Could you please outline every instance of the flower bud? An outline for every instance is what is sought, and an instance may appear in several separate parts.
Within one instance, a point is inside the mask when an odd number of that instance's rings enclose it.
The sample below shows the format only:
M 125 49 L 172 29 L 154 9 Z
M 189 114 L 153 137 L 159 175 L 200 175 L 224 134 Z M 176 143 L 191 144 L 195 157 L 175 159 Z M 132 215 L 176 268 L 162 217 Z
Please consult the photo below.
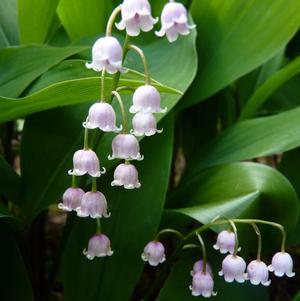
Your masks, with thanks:
M 152 30 L 154 24 L 158 22 L 158 18 L 153 18 L 151 14 L 151 7 L 148 0 L 124 0 L 121 9 L 122 20 L 115 26 L 120 30 L 126 29 L 127 34 L 130 36 L 139 36 L 140 31 L 147 32 Z
M 173 42 L 177 40 L 178 35 L 187 35 L 190 33 L 190 29 L 197 27 L 194 25 L 188 25 L 188 16 L 186 8 L 181 3 L 173 2 L 168 2 L 164 7 L 162 12 L 161 19 L 162 27 L 160 31 L 156 32 L 156 35 L 160 37 L 166 35 L 169 42 Z
M 130 133 L 136 136 L 151 136 L 157 133 L 161 133 L 163 131 L 161 130 L 157 130 L 157 125 L 156 120 L 152 113 L 147 113 L 139 112 L 134 116 L 132 120 L 133 130 L 130 131 Z
M 195 262 L 193 266 L 193 270 L 191 272 L 191 276 L 193 276 L 198 272 L 204 271 L 203 270 L 203 260 L 198 260 L 200 261 Z M 211 266 L 207 263 L 206 264 L 206 272 L 207 272 L 212 275 L 213 275 L 212 272 Z
M 89 110 L 87 122 L 84 123 L 83 126 L 89 129 L 94 129 L 98 128 L 103 131 L 106 132 L 118 132 L 122 130 L 122 126 L 119 128 L 117 128 L 116 123 L 116 116 L 115 112 L 113 108 L 110 104 L 102 102 L 99 102 L 92 105 Z
M 107 209 L 107 202 L 105 197 L 102 193 L 97 191 L 98 192 L 88 192 L 83 195 L 82 200 L 80 207 L 77 208 L 77 215 L 80 217 L 86 217 L 90 216 L 92 218 L 110 217 L 110 214 L 108 214 Z
M 72 188 L 68 188 L 64 193 L 62 198 L 62 202 L 58 204 L 58 208 L 62 210 L 69 211 L 75 210 L 81 205 L 81 201 L 83 196 L 85 192 L 80 188 L 76 188 L 70 187 Z
M 113 74 L 117 72 L 124 72 L 124 69 L 122 67 L 122 59 L 123 53 L 122 48 L 118 40 L 113 37 L 108 36 L 104 37 L 98 39 L 93 46 L 92 51 L 92 63 L 86 63 L 86 67 L 95 71 L 99 72 L 105 69 L 108 73 Z
M 144 251 L 141 256 L 144 261 L 149 263 L 152 266 L 156 266 L 160 263 L 163 263 L 166 259 L 165 253 L 165 249 L 162 243 L 158 241 L 151 241 L 145 246 Z
M 118 159 L 133 160 L 143 160 L 143 156 L 141 156 L 140 151 L 139 143 L 138 141 L 133 135 L 129 134 L 119 134 L 113 139 L 112 144 L 112 151 L 113 151 L 112 155 L 107 158 L 111 160 L 118 158 Z
M 259 260 L 254 260 L 250 262 L 247 267 L 247 273 L 245 277 L 248 280 L 250 280 L 251 284 L 257 285 L 261 283 L 262 284 L 265 286 L 269 286 L 271 282 L 271 280 L 269 280 L 269 273 L 267 265 L 263 262 Z
M 278 252 L 273 256 L 272 260 L 272 264 L 268 266 L 269 271 L 274 273 L 276 276 L 281 277 L 285 274 L 289 277 L 291 277 L 295 276 L 295 273 L 293 271 L 293 261 L 289 253 L 285 252 Z
M 130 189 L 138 188 L 142 187 L 138 179 L 138 174 L 137 170 L 134 165 L 130 164 L 119 164 L 115 170 L 114 175 L 114 179 L 112 183 L 110 184 L 113 186 L 124 186 L 125 189 Z
M 190 287 L 193 296 L 199 296 L 208 297 L 215 296 L 217 293 L 213 291 L 214 285 L 214 283 L 212 275 L 208 272 L 206 272 L 200 271 L 193 275 L 192 285 Z
M 219 250 L 221 254 L 225 254 L 229 252 L 229 253 L 233 254 L 234 253 L 235 243 L 235 235 L 233 232 L 227 230 L 221 231 L 218 235 L 216 244 L 212 245 L 215 250 Z
M 81 176 L 85 174 L 88 174 L 93 177 L 99 177 L 106 172 L 104 167 L 101 172 L 100 169 L 100 163 L 98 158 L 95 152 L 90 149 L 82 149 L 84 150 L 79 150 L 74 154 L 73 159 L 73 170 L 69 170 L 69 175 Z
M 240 283 L 242 283 L 245 281 L 245 277 L 244 273 L 246 268 L 246 264 L 244 260 L 244 259 L 239 256 L 231 255 L 231 254 L 226 256 L 222 263 L 222 269 L 219 273 L 220 277 L 224 275 L 225 282 L 232 282 L 235 280 Z
M 114 253 L 111 249 L 111 243 L 109 239 L 106 235 L 102 234 L 97 234 L 90 238 L 88 245 L 88 250 L 84 249 L 83 253 L 89 260 L 93 260 L 95 256 L 96 257 L 101 257 L 110 256 Z
M 134 114 L 138 112 L 153 113 L 165 113 L 167 110 L 167 108 L 162 109 L 160 106 L 161 98 L 159 93 L 155 87 L 151 85 L 145 85 L 141 86 L 137 89 L 136 90 L 133 95 L 133 104 L 130 108 L 130 112 Z

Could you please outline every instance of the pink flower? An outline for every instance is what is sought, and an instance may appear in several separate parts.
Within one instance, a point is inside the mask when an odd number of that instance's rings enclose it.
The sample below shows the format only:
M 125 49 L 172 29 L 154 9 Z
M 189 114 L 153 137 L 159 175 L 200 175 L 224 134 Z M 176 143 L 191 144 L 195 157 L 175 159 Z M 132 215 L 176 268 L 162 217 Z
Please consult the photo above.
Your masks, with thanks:
M 199 296 L 208 297 L 215 296 L 217 293 L 213 291 L 214 285 L 214 283 L 212 275 L 208 272 L 199 271 L 193 275 L 192 285 L 190 287 L 193 296 Z
M 80 188 L 76 188 L 70 187 L 72 188 L 68 188 L 64 193 L 62 198 L 62 202 L 58 204 L 58 208 L 62 210 L 69 211 L 75 210 L 81 205 L 81 201 L 83 196 L 85 192 L 81 189 Z
M 110 256 L 114 253 L 111 249 L 111 243 L 109 239 L 106 235 L 102 234 L 95 234 L 89 241 L 88 246 L 88 250 L 84 249 L 83 253 L 89 260 L 93 260 L 96 257 L 101 257 Z
M 165 249 L 162 243 L 158 241 L 151 241 L 145 246 L 144 251 L 142 254 L 142 259 L 146 262 L 147 262 L 152 266 L 156 266 L 161 263 L 163 263 L 166 259 L 165 253 Z
M 285 274 L 289 277 L 291 277 L 295 276 L 295 273 L 293 271 L 293 261 L 289 253 L 285 252 L 278 252 L 273 256 L 272 260 L 272 264 L 268 266 L 269 271 L 274 273 L 276 276 L 281 277 Z
M 157 125 L 156 120 L 152 113 L 147 113 L 139 112 L 134 116 L 132 120 L 133 130 L 130 131 L 130 133 L 136 136 L 151 136 L 157 133 L 161 133 L 163 131 L 161 130 L 157 130 Z
M 231 254 L 226 256 L 222 263 L 222 269 L 219 273 L 220 277 L 224 275 L 225 282 L 232 282 L 235 280 L 240 283 L 243 283 L 245 280 L 245 275 L 244 273 L 246 268 L 246 264 L 244 260 L 244 259 L 239 256 L 231 255 Z
M 193 266 L 193 270 L 191 272 L 191 276 L 193 276 L 198 272 L 203 271 L 203 260 L 198 260 L 200 261 L 195 262 Z M 207 262 L 206 264 L 206 270 L 209 274 L 213 275 L 211 267 Z
M 215 245 L 213 245 L 213 248 L 216 250 L 220 250 L 220 253 L 223 254 L 229 253 L 233 254 L 235 245 L 235 234 L 232 232 L 227 230 L 223 230 L 225 231 L 222 231 L 218 234 L 217 241 Z
M 257 285 L 261 283 L 262 284 L 265 286 L 269 286 L 271 282 L 271 280 L 269 280 L 269 273 L 267 265 L 263 262 L 259 260 L 253 260 L 248 264 L 247 269 L 246 279 L 249 280 L 252 284 Z
M 124 186 L 125 189 L 130 189 L 138 188 L 142 187 L 138 179 L 138 174 L 137 170 L 134 165 L 130 164 L 119 164 L 115 170 L 114 175 L 114 179 L 111 184 L 113 186 Z

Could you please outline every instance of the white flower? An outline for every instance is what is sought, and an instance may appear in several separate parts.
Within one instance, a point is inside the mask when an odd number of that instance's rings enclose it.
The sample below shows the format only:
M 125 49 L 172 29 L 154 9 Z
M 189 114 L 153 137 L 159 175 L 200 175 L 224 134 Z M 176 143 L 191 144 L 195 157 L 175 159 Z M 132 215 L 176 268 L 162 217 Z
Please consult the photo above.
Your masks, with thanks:
M 118 158 L 118 159 L 133 160 L 143 160 L 143 156 L 140 154 L 140 150 L 139 143 L 135 136 L 134 136 L 130 134 L 119 134 L 113 139 L 112 144 L 112 151 L 113 151 L 112 155 L 107 158 L 111 160 Z
M 181 3 L 173 2 L 168 2 L 164 7 L 162 12 L 161 19 L 162 27 L 160 31 L 156 32 L 156 35 L 160 37 L 166 35 L 169 42 L 173 42 L 177 40 L 178 35 L 188 35 L 191 29 L 195 28 L 195 25 L 188 25 L 188 16 L 186 8 Z
M 123 53 L 122 48 L 118 40 L 113 37 L 107 36 L 98 39 L 93 46 L 92 51 L 92 63 L 86 63 L 86 67 L 95 71 L 99 72 L 105 69 L 108 73 L 113 74 L 117 72 L 124 72 L 124 69 L 122 67 L 122 61 Z
M 74 154 L 73 159 L 73 170 L 69 170 L 69 175 L 81 176 L 85 174 L 88 174 L 93 177 L 99 177 L 106 172 L 104 167 L 101 172 L 100 169 L 100 163 L 98 158 L 95 152 L 90 149 L 82 149 L 84 150 L 79 150 Z
M 58 208 L 62 210 L 69 211 L 76 210 L 81 204 L 82 198 L 85 192 L 80 188 L 76 188 L 70 187 L 72 188 L 68 188 L 64 193 L 62 198 L 62 202 L 58 204 Z
M 233 232 L 227 230 L 221 231 L 218 235 L 216 244 L 212 245 L 215 250 L 219 250 L 221 254 L 225 254 L 229 252 L 229 253 L 233 254 L 234 253 L 235 243 L 235 235 Z
M 98 192 L 88 192 L 83 195 L 82 201 L 80 206 L 76 209 L 78 217 L 86 217 L 90 216 L 92 218 L 110 217 L 110 215 L 107 211 L 107 202 L 105 197 L 102 193 L 97 191 Z
M 113 108 L 110 104 L 102 102 L 99 102 L 92 105 L 89 110 L 87 122 L 84 123 L 83 126 L 89 129 L 93 129 L 98 128 L 103 131 L 106 132 L 118 132 L 122 130 L 122 126 L 121 125 L 119 129 L 116 125 L 116 116 L 115 112 Z
M 111 184 L 113 186 L 124 186 L 125 189 L 130 189 L 138 188 L 142 187 L 138 179 L 138 174 L 137 170 L 134 165 L 130 164 L 119 164 L 115 170 L 114 175 L 114 179 Z
M 250 262 L 247 267 L 247 273 L 245 277 L 248 281 L 249 279 L 251 283 L 255 285 L 262 284 L 265 286 L 269 286 L 271 282 L 271 280 L 269 280 L 269 273 L 267 265 L 263 262 L 259 260 L 254 260 Z
M 161 98 L 159 93 L 156 88 L 150 85 L 144 85 L 142 86 L 141 86 L 134 92 L 133 97 L 133 104 L 130 108 L 130 112 L 134 114 L 138 112 L 163 113 L 167 112 L 167 108 L 162 109 L 160 106 Z
M 151 136 L 157 133 L 162 133 L 162 130 L 157 130 L 157 123 L 155 118 L 152 113 L 147 113 L 139 112 L 134 116 L 132 120 L 133 130 L 130 131 L 130 133 L 136 136 Z
M 214 285 L 213 277 L 212 276 L 208 271 L 204 273 L 203 271 L 199 271 L 193 275 L 192 285 L 190 287 L 193 296 L 202 296 L 207 298 L 208 297 L 215 296 L 217 293 L 213 291 Z
M 150 241 L 145 247 L 141 257 L 144 261 L 149 263 L 152 266 L 156 266 L 161 263 L 163 263 L 166 259 L 165 253 L 165 249 L 162 243 L 158 241 Z
M 246 268 L 246 264 L 244 260 L 244 259 L 239 256 L 231 255 L 231 254 L 226 256 L 222 263 L 222 269 L 219 273 L 220 277 L 224 275 L 225 282 L 232 282 L 235 280 L 240 283 L 243 283 L 245 280 L 245 275 L 244 273 Z
M 272 260 L 272 264 L 268 266 L 269 271 L 274 273 L 276 276 L 281 277 L 285 274 L 289 277 L 291 277 L 295 276 L 295 273 L 293 271 L 293 261 L 289 253 L 285 252 L 278 252 L 273 256 Z
M 191 276 L 193 276 L 198 272 L 203 271 L 203 260 L 198 260 L 200 261 L 195 262 L 193 266 L 193 270 L 191 272 Z M 209 274 L 213 275 L 212 272 L 211 266 L 207 263 L 206 264 L 206 272 L 211 273 Z
M 111 249 L 111 244 L 109 239 L 106 235 L 102 234 L 95 234 L 89 241 L 88 246 L 88 250 L 84 249 L 83 253 L 89 260 L 93 260 L 95 256 L 96 257 L 101 257 L 110 256 L 114 253 Z
M 122 18 L 120 22 L 115 26 L 120 30 L 126 29 L 127 34 L 130 36 L 139 36 L 140 31 L 147 32 L 152 30 L 154 24 L 158 22 L 158 18 L 153 18 L 151 14 L 151 7 L 148 0 L 124 0 L 121 9 Z

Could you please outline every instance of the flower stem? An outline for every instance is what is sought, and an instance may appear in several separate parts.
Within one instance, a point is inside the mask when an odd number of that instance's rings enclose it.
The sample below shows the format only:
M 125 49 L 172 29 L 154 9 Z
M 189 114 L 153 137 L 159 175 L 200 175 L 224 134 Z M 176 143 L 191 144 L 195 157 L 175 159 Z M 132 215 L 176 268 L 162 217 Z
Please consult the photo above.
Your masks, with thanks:
M 105 71 L 106 73 L 105 68 L 103 68 L 101 76 L 101 97 L 100 101 L 105 101 Z
M 252 223 L 253 228 L 256 234 L 257 234 L 258 240 L 258 245 L 257 256 L 257 260 L 260 261 L 261 259 L 261 254 L 262 244 L 262 240 L 260 231 L 258 227 L 255 223 Z
M 238 251 L 239 243 L 238 238 L 237 229 L 234 222 L 232 220 L 228 220 L 228 221 L 230 224 L 234 233 L 235 237 L 235 242 L 234 251 L 233 255 L 236 256 Z
M 72 178 L 72 188 L 76 188 L 77 186 L 77 179 L 75 175 L 73 173 Z
M 138 47 L 134 45 L 131 44 L 127 47 L 132 50 L 133 50 L 138 53 L 142 60 L 144 66 L 145 80 L 146 84 L 151 84 L 151 80 L 148 66 L 146 58 L 144 53 L 143 50 Z
M 180 232 L 174 229 L 164 229 L 159 232 L 157 234 L 155 239 L 158 240 L 159 236 L 160 236 L 167 233 L 175 234 L 177 236 L 182 240 L 184 239 L 184 235 Z
M 205 244 L 200 234 L 198 233 L 196 233 L 196 234 L 198 238 L 202 249 L 202 253 L 203 267 L 202 269 L 203 273 L 206 273 L 206 266 L 207 262 L 206 249 Z
M 84 149 L 87 150 L 89 149 L 89 145 L 88 132 L 88 128 L 85 127 L 84 134 Z
M 120 5 L 116 7 L 113 11 L 108 21 L 106 29 L 106 36 L 111 36 L 112 34 L 112 29 L 116 18 L 119 13 L 120 13 L 121 9 L 121 5 Z
M 112 95 L 116 98 L 119 104 L 121 111 L 123 122 L 123 131 L 124 133 L 128 133 L 128 123 L 127 116 L 123 102 L 121 97 L 119 93 L 115 91 L 112 91 Z
M 130 91 L 134 92 L 135 90 L 135 89 L 128 86 L 123 86 L 116 88 L 117 93 L 118 92 L 123 91 Z
M 92 181 L 92 192 L 97 192 L 97 178 L 94 178 L 93 176 Z
M 96 230 L 97 228 L 97 234 L 100 234 L 101 232 L 101 219 L 99 218 L 96 219 L 97 226 Z

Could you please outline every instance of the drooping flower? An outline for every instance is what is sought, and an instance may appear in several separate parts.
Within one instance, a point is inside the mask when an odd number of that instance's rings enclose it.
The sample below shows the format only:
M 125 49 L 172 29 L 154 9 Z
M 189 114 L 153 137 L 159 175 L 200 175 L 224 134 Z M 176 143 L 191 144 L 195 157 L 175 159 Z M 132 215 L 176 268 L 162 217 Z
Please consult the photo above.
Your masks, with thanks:
M 193 296 L 199 296 L 208 297 L 215 296 L 217 293 L 213 291 L 214 285 L 213 277 L 212 276 L 208 271 L 204 273 L 203 271 L 199 271 L 193 275 L 192 285 L 190 287 Z
M 147 32 L 152 30 L 154 24 L 158 23 L 158 18 L 153 18 L 151 14 L 151 7 L 148 0 L 124 0 L 121 9 L 122 20 L 115 26 L 120 30 L 126 29 L 127 34 L 130 36 L 138 36 L 140 33 L 140 31 Z
M 254 260 L 250 262 L 247 267 L 247 273 L 245 277 L 248 281 L 249 279 L 251 283 L 255 285 L 262 284 L 265 286 L 269 286 L 271 282 L 271 280 L 269 280 L 269 273 L 267 265 L 263 262 L 259 260 Z
M 157 123 L 155 118 L 152 113 L 147 113 L 139 112 L 134 116 L 132 120 L 133 130 L 130 131 L 130 133 L 136 136 L 151 136 L 157 133 L 161 133 L 163 131 L 161 130 L 157 130 Z
M 100 171 L 100 163 L 98 158 L 95 152 L 90 149 L 82 149 L 84 150 L 80 150 L 76 151 L 73 157 L 73 170 L 69 170 L 69 175 L 81 176 L 85 174 L 88 174 L 93 177 L 100 177 L 102 173 L 103 175 L 105 172 L 105 168 L 102 168 L 102 171 Z
M 219 271 L 219 275 L 222 276 L 224 275 L 224 278 L 226 282 L 232 282 L 235 280 L 240 283 L 243 283 L 245 280 L 245 274 L 246 264 L 243 258 L 239 256 L 231 255 L 231 254 L 226 256 L 222 263 L 222 269 L 223 270 Z
M 233 254 L 235 246 L 235 235 L 232 231 L 224 230 L 225 231 L 221 231 L 218 235 L 216 244 L 212 245 L 215 250 L 219 250 L 221 254 L 225 254 L 229 252 L 229 253 Z
M 110 256 L 114 253 L 111 249 L 111 243 L 109 239 L 106 235 L 102 234 L 97 234 L 90 238 L 88 245 L 88 250 L 84 249 L 83 253 L 89 260 L 93 260 L 96 257 L 101 257 Z
M 130 134 L 119 134 L 113 139 L 112 144 L 112 155 L 107 158 L 111 160 L 118 158 L 118 159 L 133 160 L 143 160 L 143 156 L 140 154 L 140 150 L 139 143 L 135 136 L 134 136 Z
M 101 192 L 97 191 L 98 192 L 88 192 L 83 195 L 81 205 L 76 209 L 78 217 L 86 217 L 90 216 L 92 218 L 110 217 L 110 215 L 107 211 L 107 202 L 105 197 Z
M 64 210 L 70 212 L 73 210 L 76 210 L 81 204 L 82 198 L 85 193 L 81 188 L 76 188 L 70 187 L 72 188 L 68 188 L 64 193 L 62 198 L 62 202 L 58 204 L 58 208 L 62 210 Z
M 122 59 L 123 53 L 122 48 L 118 40 L 113 37 L 107 36 L 98 39 L 93 46 L 92 51 L 92 63 L 86 63 L 86 67 L 95 71 L 99 72 L 105 69 L 108 73 L 113 74 L 117 72 L 124 72 L 124 69 L 122 67 Z
M 158 241 L 150 241 L 145 247 L 141 257 L 144 261 L 149 263 L 152 266 L 156 266 L 161 263 L 163 263 L 166 259 L 165 253 L 165 249 L 162 243 Z
M 83 126 L 89 129 L 94 129 L 98 128 L 103 131 L 106 132 L 118 132 L 122 130 L 122 126 L 121 125 L 119 129 L 116 125 L 116 116 L 115 112 L 113 108 L 110 104 L 102 102 L 99 102 L 92 105 L 89 110 L 87 122 L 84 123 Z
M 114 179 L 111 184 L 113 186 L 124 186 L 125 189 L 130 189 L 138 188 L 142 187 L 138 179 L 138 174 L 137 170 L 134 165 L 130 164 L 119 164 L 115 170 L 114 175 Z
M 203 260 L 198 260 L 200 261 L 195 262 L 193 266 L 193 270 L 191 270 L 191 276 L 193 276 L 198 272 L 203 271 Z M 208 262 L 207 264 L 206 262 L 206 272 L 211 273 L 209 274 L 213 275 L 211 267 Z
M 169 42 L 173 42 L 177 40 L 178 35 L 187 35 L 191 32 L 189 31 L 197 26 L 193 25 L 188 25 L 188 16 L 186 8 L 181 3 L 175 2 L 168 2 L 164 7 L 162 12 L 161 19 L 162 27 L 160 31 L 156 32 L 156 35 L 160 37 L 166 35 Z
M 151 85 L 144 85 L 142 86 L 141 86 L 137 89 L 136 90 L 133 95 L 133 104 L 130 108 L 130 112 L 134 114 L 138 112 L 155 113 L 164 113 L 167 111 L 167 107 L 163 109 L 160 107 L 161 99 L 160 95 L 156 88 Z
M 278 252 L 273 256 L 272 260 L 272 264 L 268 266 L 269 271 L 274 273 L 276 276 L 281 277 L 285 275 L 289 277 L 292 277 L 296 275 L 293 271 L 293 262 L 292 258 L 289 253 L 285 252 Z

